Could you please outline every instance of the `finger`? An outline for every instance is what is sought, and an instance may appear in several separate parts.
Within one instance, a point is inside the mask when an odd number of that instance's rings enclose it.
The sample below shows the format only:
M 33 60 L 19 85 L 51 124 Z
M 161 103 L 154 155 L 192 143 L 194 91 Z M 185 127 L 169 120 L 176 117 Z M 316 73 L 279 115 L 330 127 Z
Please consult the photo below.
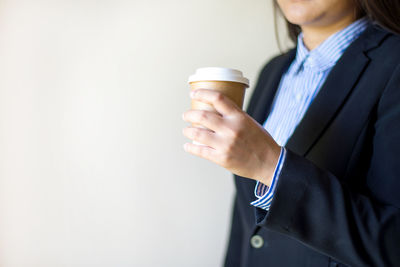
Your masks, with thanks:
M 227 115 L 235 112 L 239 110 L 239 109 L 235 103 L 227 97 L 225 96 L 220 92 L 212 90 L 204 89 L 198 89 L 196 90 L 191 92 L 191 95 L 192 99 L 210 104 L 220 113 L 223 115 Z
M 194 127 L 188 127 L 183 130 L 183 132 L 184 136 L 192 140 L 197 142 L 214 148 L 217 143 L 216 137 L 214 132 L 209 130 L 210 129 L 205 129 Z
M 223 119 L 221 115 L 215 112 L 202 110 L 189 110 L 183 114 L 183 118 L 184 120 L 193 124 L 198 124 L 203 126 L 209 129 L 214 131 L 218 131 L 221 127 L 223 123 Z
M 191 153 L 191 154 L 214 162 L 214 160 L 215 150 L 212 148 L 207 146 L 201 145 L 196 145 L 191 143 L 188 143 L 184 144 L 184 150 L 189 153 Z

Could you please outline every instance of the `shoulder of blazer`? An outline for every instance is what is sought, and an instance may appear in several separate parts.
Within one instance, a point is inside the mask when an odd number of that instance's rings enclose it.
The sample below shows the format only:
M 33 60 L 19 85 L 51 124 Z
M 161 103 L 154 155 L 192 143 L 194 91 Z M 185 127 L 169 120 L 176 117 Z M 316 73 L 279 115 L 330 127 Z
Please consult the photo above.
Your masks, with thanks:
M 378 40 L 375 46 L 370 49 L 366 49 L 365 52 L 366 56 L 371 60 L 375 61 L 382 61 L 382 63 L 386 65 L 391 64 L 397 65 L 400 64 L 400 35 L 390 32 L 378 26 L 374 26 L 373 31 L 377 32 L 381 35 L 384 35 L 384 38 Z M 375 42 L 371 40 L 373 38 L 373 34 L 367 41 Z

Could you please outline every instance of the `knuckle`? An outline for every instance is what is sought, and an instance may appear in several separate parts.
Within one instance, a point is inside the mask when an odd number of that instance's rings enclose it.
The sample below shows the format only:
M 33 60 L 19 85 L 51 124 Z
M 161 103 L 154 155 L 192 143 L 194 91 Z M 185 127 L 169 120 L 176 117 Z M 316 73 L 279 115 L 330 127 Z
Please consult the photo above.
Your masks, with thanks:
M 195 139 L 199 139 L 197 138 L 201 137 L 201 132 L 198 128 L 194 128 L 192 131 L 192 137 Z
M 207 120 L 208 116 L 206 111 L 200 111 L 199 114 L 199 118 L 198 116 L 199 121 L 202 121 Z
M 246 115 L 242 112 L 239 112 L 235 114 L 235 120 L 237 121 L 237 125 L 238 125 L 243 128 L 245 128 L 246 127 L 248 123 L 247 124 L 247 119 Z
M 216 102 L 220 102 L 224 100 L 224 95 L 222 93 L 218 92 L 216 92 L 214 98 L 214 99 Z
M 230 154 L 231 155 L 234 151 L 235 143 L 233 142 L 229 142 L 231 143 L 228 143 L 226 147 L 226 152 L 228 158 Z
M 240 139 L 241 135 L 242 137 L 242 133 L 241 131 L 234 128 L 228 128 L 228 130 L 227 130 L 229 135 L 232 140 L 233 138 L 233 142 L 239 139 Z

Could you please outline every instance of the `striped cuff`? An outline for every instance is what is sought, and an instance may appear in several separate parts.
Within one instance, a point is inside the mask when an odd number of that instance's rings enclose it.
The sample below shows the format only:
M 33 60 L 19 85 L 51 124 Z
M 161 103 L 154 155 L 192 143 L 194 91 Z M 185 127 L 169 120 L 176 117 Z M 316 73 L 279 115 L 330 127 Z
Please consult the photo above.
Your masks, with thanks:
M 273 197 L 278 179 L 279 179 L 280 173 L 285 160 L 286 154 L 286 148 L 282 147 L 279 159 L 273 175 L 271 186 L 269 187 L 258 181 L 255 188 L 254 193 L 257 198 L 258 199 L 254 201 L 250 203 L 250 204 L 254 206 L 265 210 L 269 210 Z

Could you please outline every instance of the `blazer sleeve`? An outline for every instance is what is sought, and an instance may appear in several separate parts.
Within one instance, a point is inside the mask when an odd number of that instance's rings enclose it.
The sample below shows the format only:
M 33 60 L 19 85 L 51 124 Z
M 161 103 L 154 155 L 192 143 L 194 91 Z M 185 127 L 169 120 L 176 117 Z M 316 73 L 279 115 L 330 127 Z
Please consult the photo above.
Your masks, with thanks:
M 314 249 L 350 266 L 400 266 L 400 106 L 400 64 L 395 70 L 380 98 L 377 109 L 377 116 L 374 127 L 373 150 L 368 171 L 365 178 L 366 185 L 371 193 L 367 195 L 356 192 L 340 182 L 333 174 L 319 168 L 306 159 L 288 150 L 286 158 L 269 212 L 260 209 L 256 209 L 257 221 L 258 225 L 287 235 Z

